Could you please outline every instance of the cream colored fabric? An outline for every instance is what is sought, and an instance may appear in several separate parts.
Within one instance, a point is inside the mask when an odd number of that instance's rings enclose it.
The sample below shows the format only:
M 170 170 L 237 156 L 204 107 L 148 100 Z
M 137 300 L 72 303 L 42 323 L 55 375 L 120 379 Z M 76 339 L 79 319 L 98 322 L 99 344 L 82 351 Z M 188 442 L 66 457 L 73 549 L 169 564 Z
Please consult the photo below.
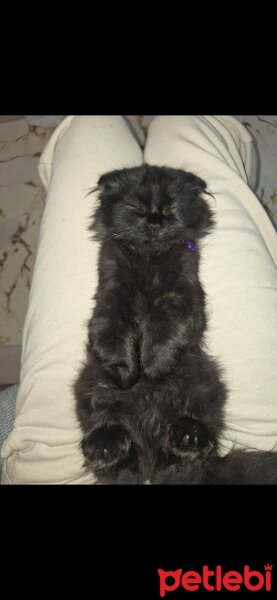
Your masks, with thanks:
M 268 217 L 248 185 L 253 185 L 255 178 L 255 156 L 251 137 L 242 124 L 232 117 L 205 117 L 175 116 L 156 118 L 150 126 L 144 158 L 149 164 L 166 165 L 191 171 L 207 181 L 209 191 L 214 194 L 214 199 L 207 198 L 216 215 L 217 228 L 202 244 L 201 279 L 207 294 L 209 321 L 207 341 L 212 354 L 218 358 L 223 366 L 229 391 L 226 413 L 226 428 L 222 440 L 222 454 L 233 446 L 265 450 L 277 449 L 277 275 L 276 271 L 277 253 L 277 240 L 276 233 Z
M 93 187 L 101 174 L 110 169 L 139 165 L 143 159 L 140 149 L 122 117 L 68 117 L 56 129 L 41 158 L 40 174 L 48 192 L 23 339 L 21 382 L 17 402 L 17 415 L 13 431 L 4 445 L 4 483 L 93 483 L 93 477 L 82 472 L 82 458 L 79 448 L 81 435 L 74 413 L 74 400 L 70 387 L 83 358 L 87 322 L 93 306 L 92 298 L 97 284 L 97 245 L 89 239 L 87 228 L 95 199 L 94 195 L 86 196 L 87 190 Z M 274 229 L 247 183 L 253 184 L 255 168 L 252 140 L 244 127 L 232 117 L 180 117 L 156 117 L 151 124 L 144 156 L 146 162 L 190 170 L 206 180 L 215 199 L 207 198 L 216 213 L 217 229 L 202 245 L 201 277 L 207 293 L 210 319 L 207 341 L 212 353 L 221 360 L 230 391 L 226 413 L 227 427 L 222 439 L 222 454 L 234 445 L 251 448 L 277 449 L 276 348 L 277 317 L 276 302 L 276 270 L 277 244 Z
M 93 481 L 92 475 L 82 474 L 83 459 L 79 447 L 81 434 L 76 421 L 71 384 L 85 354 L 86 327 L 93 305 L 92 299 L 97 286 L 97 264 L 98 248 L 88 229 L 96 195 L 87 195 L 88 190 L 95 187 L 98 179 L 105 171 L 139 165 L 143 159 L 141 151 L 123 118 L 116 116 L 90 116 L 86 117 L 67 117 L 56 129 L 41 157 L 39 171 L 44 184 L 48 190 L 30 296 L 28 311 L 24 327 L 21 378 L 16 409 L 17 414 L 13 431 L 4 445 L 2 454 L 6 459 L 4 465 L 4 478 L 14 483 L 89 483 Z

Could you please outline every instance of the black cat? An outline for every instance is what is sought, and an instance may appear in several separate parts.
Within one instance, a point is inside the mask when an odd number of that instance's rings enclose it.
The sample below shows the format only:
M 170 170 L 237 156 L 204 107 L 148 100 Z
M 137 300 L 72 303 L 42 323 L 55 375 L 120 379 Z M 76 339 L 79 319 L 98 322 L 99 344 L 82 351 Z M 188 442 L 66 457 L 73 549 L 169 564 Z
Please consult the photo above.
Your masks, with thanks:
M 211 211 L 201 196 L 207 187 L 203 181 L 192 174 L 179 170 L 145 166 L 132 169 L 126 169 L 106 174 L 99 179 L 100 203 L 92 228 L 101 245 L 99 261 L 99 282 L 94 313 L 89 325 L 89 345 L 104 367 L 121 389 L 130 388 L 144 372 L 151 380 L 163 376 L 170 372 L 182 350 L 200 341 L 206 325 L 204 306 L 204 294 L 198 278 L 199 250 L 190 251 L 186 245 L 204 236 L 213 226 Z
M 74 386 L 77 402 L 77 414 L 84 433 L 82 448 L 88 466 L 102 483 L 277 483 L 277 454 L 233 452 L 223 459 L 217 454 L 217 440 L 222 429 L 226 390 L 217 365 L 208 355 L 204 348 L 203 335 L 206 327 L 205 296 L 198 277 L 199 257 L 198 240 L 211 231 L 214 223 L 211 211 L 203 196 L 207 191 L 205 182 L 190 173 L 165 167 L 144 165 L 133 169 L 124 169 L 103 175 L 99 181 L 100 202 L 92 227 L 95 238 L 101 242 L 99 261 L 99 281 L 94 312 L 89 324 L 87 359 Z

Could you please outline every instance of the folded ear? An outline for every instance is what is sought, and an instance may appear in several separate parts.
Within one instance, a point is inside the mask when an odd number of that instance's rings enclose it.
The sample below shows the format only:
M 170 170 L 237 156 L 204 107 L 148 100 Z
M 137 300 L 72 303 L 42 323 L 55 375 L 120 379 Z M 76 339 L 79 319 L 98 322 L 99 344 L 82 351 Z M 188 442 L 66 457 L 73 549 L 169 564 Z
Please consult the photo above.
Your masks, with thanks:
M 104 192 L 104 194 L 108 193 L 106 194 L 112 193 L 118 191 L 118 173 L 121 173 L 121 169 L 120 171 L 113 171 L 103 174 L 99 179 L 97 183 L 97 186 L 91 189 L 88 193 L 88 195 L 93 193 L 96 192 Z
M 206 201 L 201 196 L 193 195 L 190 205 L 189 209 L 188 222 L 188 226 L 190 230 L 192 238 L 193 237 L 201 238 L 211 232 L 215 225 L 215 223 L 212 210 L 209 207 Z
M 105 173 L 99 178 L 97 185 L 90 193 L 94 192 L 98 192 L 100 202 L 93 216 L 93 221 L 89 228 L 90 230 L 94 232 L 93 239 L 99 241 L 103 240 L 107 232 L 107 228 L 111 225 L 112 213 L 111 208 L 117 200 L 122 198 L 126 185 L 129 181 L 128 169 L 122 169 L 120 170 L 116 170 Z
M 101 192 L 108 193 L 118 193 L 122 188 L 128 181 L 130 177 L 130 171 L 132 170 L 126 169 L 119 169 L 121 170 L 116 170 L 108 172 L 104 174 L 99 178 L 98 183 L 98 188 Z
M 187 199 L 188 213 L 188 223 L 189 233 L 193 237 L 199 238 L 208 234 L 213 228 L 215 224 L 213 217 L 213 213 L 207 202 L 202 196 L 204 194 L 212 195 L 207 190 L 207 186 L 206 182 L 194 174 L 184 171 L 179 180 L 178 184 L 179 192 Z
M 207 186 L 206 182 L 199 177 L 194 174 L 190 172 L 178 170 L 178 179 L 179 187 L 180 189 L 180 185 L 184 191 L 184 188 L 186 191 L 190 190 L 199 193 L 199 194 L 205 192 L 207 188 Z

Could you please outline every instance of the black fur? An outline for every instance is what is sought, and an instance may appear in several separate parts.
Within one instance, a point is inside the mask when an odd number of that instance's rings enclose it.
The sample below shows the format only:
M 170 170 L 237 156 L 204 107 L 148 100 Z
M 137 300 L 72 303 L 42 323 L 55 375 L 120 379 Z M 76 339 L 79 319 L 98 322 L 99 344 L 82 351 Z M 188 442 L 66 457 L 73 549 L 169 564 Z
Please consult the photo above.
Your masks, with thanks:
M 170 372 L 182 350 L 200 341 L 206 325 L 204 306 L 204 294 L 198 278 L 199 253 L 187 251 L 183 240 L 201 238 L 213 227 L 211 212 L 201 195 L 206 189 L 205 182 L 193 175 L 182 170 L 146 166 L 109 173 L 99 178 L 100 202 L 92 228 L 96 238 L 102 242 L 99 260 L 99 283 L 94 313 L 89 325 L 89 345 L 104 367 L 121 389 L 130 388 L 143 373 L 153 380 Z
M 103 175 L 99 180 L 100 202 L 92 227 L 95 236 L 101 243 L 99 262 L 99 281 L 94 312 L 90 320 L 86 361 L 74 386 L 77 403 L 77 415 L 84 433 L 82 445 L 86 466 L 94 472 L 101 483 L 209 484 L 216 483 L 277 483 L 277 455 L 270 453 L 249 453 L 233 452 L 223 459 L 217 454 L 217 440 L 222 429 L 226 390 L 217 363 L 210 358 L 204 348 L 203 337 L 206 328 L 205 297 L 198 277 L 199 251 L 191 252 L 184 243 L 188 239 L 198 240 L 211 231 L 213 224 L 212 214 L 202 194 L 207 192 L 205 182 L 190 173 L 165 167 L 144 166 L 131 169 L 125 169 Z

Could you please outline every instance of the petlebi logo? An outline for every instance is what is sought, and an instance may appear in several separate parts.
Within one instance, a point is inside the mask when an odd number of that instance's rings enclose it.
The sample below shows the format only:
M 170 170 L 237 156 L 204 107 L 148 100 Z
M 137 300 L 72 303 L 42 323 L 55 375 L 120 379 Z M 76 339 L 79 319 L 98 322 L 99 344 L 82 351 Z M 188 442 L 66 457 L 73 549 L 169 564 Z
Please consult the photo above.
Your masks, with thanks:
M 218 592 L 226 590 L 234 592 L 243 589 L 255 592 L 261 590 L 270 592 L 272 588 L 272 571 L 273 565 L 268 563 L 264 565 L 262 571 L 256 570 L 252 566 L 246 565 L 239 571 L 235 570 L 224 571 L 223 567 L 219 564 L 212 569 L 207 565 L 204 565 L 201 570 L 188 570 L 178 569 L 174 571 L 165 571 L 161 569 L 157 569 L 159 580 L 159 587 L 160 597 L 162 597 L 176 591 L 181 588 L 185 592 L 192 592 L 204 589 L 211 592 L 215 591 Z

